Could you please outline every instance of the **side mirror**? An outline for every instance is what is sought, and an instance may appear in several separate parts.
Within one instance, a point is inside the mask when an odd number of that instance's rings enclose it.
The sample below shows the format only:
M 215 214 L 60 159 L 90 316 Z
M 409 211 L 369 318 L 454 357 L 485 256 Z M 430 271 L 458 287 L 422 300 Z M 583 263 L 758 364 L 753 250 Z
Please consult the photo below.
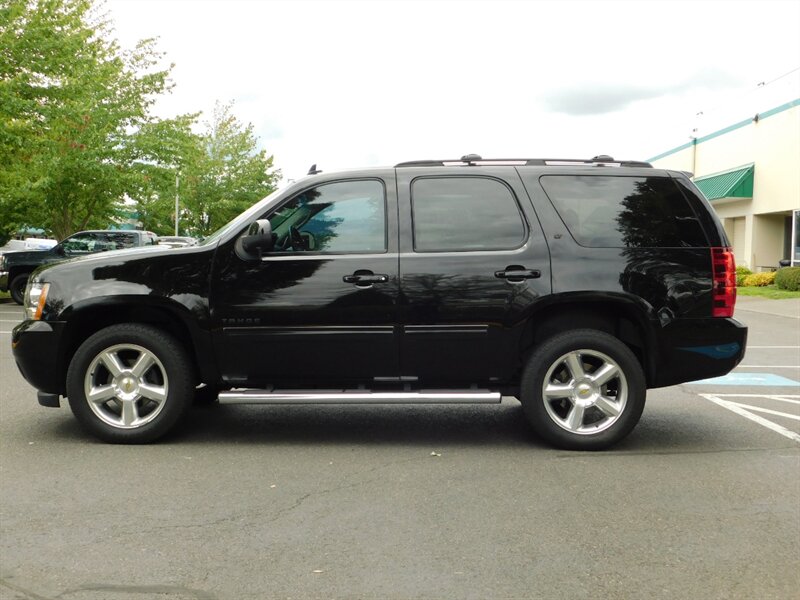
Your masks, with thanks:
M 268 252 L 273 249 L 275 241 L 269 219 L 261 219 L 252 223 L 244 234 L 240 236 L 236 243 L 236 251 L 240 258 L 247 259 L 256 259 L 260 258 L 263 252 Z

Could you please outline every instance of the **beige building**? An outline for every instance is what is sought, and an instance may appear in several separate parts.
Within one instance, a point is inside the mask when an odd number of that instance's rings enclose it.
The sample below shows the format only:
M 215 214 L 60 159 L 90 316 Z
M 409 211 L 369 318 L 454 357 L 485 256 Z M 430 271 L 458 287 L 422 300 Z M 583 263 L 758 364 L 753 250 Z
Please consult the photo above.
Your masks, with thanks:
M 737 264 L 758 271 L 775 269 L 781 259 L 790 259 L 794 265 L 800 264 L 800 98 L 693 140 L 648 160 L 656 167 L 694 172 L 693 180 L 706 196 L 722 221 L 733 248 Z

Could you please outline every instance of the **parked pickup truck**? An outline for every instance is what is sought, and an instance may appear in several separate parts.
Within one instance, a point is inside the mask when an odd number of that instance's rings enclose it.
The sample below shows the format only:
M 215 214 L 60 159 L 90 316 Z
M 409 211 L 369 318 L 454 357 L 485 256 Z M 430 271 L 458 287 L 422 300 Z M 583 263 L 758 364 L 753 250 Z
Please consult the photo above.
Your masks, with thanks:
M 112 443 L 150 443 L 172 429 L 204 389 L 221 404 L 405 404 L 500 403 L 502 397 L 516 397 L 537 436 L 565 449 L 603 449 L 627 436 L 642 415 L 647 389 L 725 374 L 738 364 L 745 352 L 747 328 L 733 318 L 736 295 L 735 266 L 727 236 L 709 204 L 685 173 L 600 156 L 590 160 L 494 159 L 468 155 L 456 160 L 406 162 L 391 167 L 312 175 L 274 193 L 195 246 L 100 254 L 41 268 L 33 274 L 25 299 L 26 320 L 12 331 L 13 353 L 23 375 L 37 390 L 41 405 L 57 407 L 65 395 L 76 418 L 92 435 Z
M 25 288 L 30 275 L 39 266 L 97 252 L 154 245 L 157 243 L 157 235 L 149 231 L 127 230 L 90 230 L 76 233 L 47 250 L 15 251 L 0 253 L 0 291 L 9 291 L 15 303 L 22 304 Z

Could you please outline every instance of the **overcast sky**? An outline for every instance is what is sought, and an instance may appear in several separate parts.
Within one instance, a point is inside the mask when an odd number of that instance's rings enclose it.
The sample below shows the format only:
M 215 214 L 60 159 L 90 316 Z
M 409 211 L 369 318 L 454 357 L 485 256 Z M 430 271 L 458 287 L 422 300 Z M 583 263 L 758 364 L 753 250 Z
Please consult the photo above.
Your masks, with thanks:
M 459 157 L 469 152 L 488 157 L 590 157 L 600 153 L 626 159 L 645 159 L 688 141 L 695 127 L 701 135 L 800 97 L 800 1 L 706 2 L 599 2 L 415 2 L 258 1 L 110 0 L 107 5 L 120 43 L 128 48 L 141 38 L 156 37 L 173 69 L 174 92 L 156 106 L 161 117 L 196 111 L 210 113 L 215 101 L 234 101 L 237 118 L 253 124 L 262 146 L 273 155 L 286 180 L 302 177 L 313 162 L 323 170 L 391 164 L 404 160 Z

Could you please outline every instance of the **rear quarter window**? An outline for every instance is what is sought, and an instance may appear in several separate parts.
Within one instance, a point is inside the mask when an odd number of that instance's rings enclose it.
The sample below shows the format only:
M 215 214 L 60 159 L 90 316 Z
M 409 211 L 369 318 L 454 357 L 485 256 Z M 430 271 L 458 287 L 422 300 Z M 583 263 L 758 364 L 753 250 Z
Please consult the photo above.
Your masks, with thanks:
M 709 243 L 698 218 L 673 180 L 667 177 L 647 177 L 580 175 L 544 175 L 539 178 L 540 183 L 562 220 L 577 243 L 587 247 L 620 247 L 637 248 L 660 247 L 707 247 Z

